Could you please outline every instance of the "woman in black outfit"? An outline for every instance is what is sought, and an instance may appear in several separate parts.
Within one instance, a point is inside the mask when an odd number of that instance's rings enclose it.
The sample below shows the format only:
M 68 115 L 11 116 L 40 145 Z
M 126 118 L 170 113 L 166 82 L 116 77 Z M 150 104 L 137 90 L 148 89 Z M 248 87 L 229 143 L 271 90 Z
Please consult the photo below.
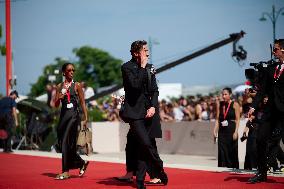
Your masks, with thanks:
M 62 154 L 62 173 L 57 175 L 56 179 L 62 180 L 70 177 L 69 172 L 70 169 L 75 169 L 79 168 L 79 176 L 83 176 L 85 172 L 89 162 L 82 159 L 77 153 L 76 144 L 78 133 L 78 127 L 80 124 L 81 119 L 80 118 L 78 101 L 79 101 L 85 118 L 81 121 L 86 128 L 87 118 L 87 112 L 83 92 L 79 82 L 73 82 L 74 69 L 74 65 L 71 63 L 65 63 L 62 67 L 62 72 L 65 77 L 65 81 L 57 85 L 57 90 L 55 100 L 55 106 L 58 107 L 61 101 L 61 111 L 59 123 L 57 129 L 58 147 Z
M 239 168 L 238 153 L 238 132 L 240 116 L 240 109 L 239 104 L 231 99 L 232 92 L 230 88 L 223 88 L 222 93 L 223 101 L 221 101 L 217 108 L 217 117 L 215 126 L 214 131 L 214 137 L 218 138 L 218 167 Z

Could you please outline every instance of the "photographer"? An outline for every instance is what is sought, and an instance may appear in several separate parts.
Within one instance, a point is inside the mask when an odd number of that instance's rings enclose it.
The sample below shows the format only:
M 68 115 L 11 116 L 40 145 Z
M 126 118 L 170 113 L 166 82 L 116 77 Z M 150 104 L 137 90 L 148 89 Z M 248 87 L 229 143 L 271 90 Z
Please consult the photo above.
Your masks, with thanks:
M 258 108 L 258 104 L 262 101 L 266 93 L 268 96 L 268 100 L 267 104 L 264 108 L 262 117 L 263 123 L 259 126 L 257 136 L 257 154 L 258 158 L 257 163 L 258 167 L 258 171 L 256 175 L 249 179 L 249 182 L 252 183 L 262 182 L 267 180 L 267 141 L 273 129 L 279 125 L 279 127 L 284 127 L 284 74 L 282 74 L 284 69 L 284 39 L 274 40 L 274 44 L 273 53 L 275 58 L 279 60 L 279 64 L 268 65 L 266 69 L 263 71 L 263 75 L 262 82 L 258 84 L 260 84 L 259 89 L 254 99 L 251 107 L 248 114 L 249 118 L 250 118 Z

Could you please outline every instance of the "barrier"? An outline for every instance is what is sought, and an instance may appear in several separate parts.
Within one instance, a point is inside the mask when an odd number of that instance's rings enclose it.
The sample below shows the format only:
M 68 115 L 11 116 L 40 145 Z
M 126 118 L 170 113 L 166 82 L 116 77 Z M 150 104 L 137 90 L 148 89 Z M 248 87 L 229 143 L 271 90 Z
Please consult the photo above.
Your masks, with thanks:
M 196 155 L 213 156 L 217 157 L 217 144 L 214 143 L 213 136 L 213 131 L 215 122 L 198 121 L 194 121 L 188 122 L 162 122 L 163 139 L 157 139 L 157 145 L 159 153 L 166 154 L 173 154 Z M 91 125 L 93 136 L 93 147 L 94 151 L 100 153 L 117 152 L 121 152 L 125 150 L 126 140 L 126 136 L 129 129 L 129 125 L 125 123 L 119 122 L 92 122 Z M 245 155 L 246 141 L 241 143 L 239 139 L 239 159 L 240 163 L 244 161 Z M 242 136 L 242 133 L 245 126 L 246 120 L 241 120 L 240 125 L 239 132 L 239 136 Z

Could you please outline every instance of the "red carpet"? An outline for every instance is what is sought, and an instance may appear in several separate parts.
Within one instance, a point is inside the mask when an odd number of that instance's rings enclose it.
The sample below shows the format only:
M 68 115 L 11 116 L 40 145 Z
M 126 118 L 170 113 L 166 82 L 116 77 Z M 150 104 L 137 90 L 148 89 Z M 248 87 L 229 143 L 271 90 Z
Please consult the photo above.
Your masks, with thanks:
M 82 178 L 78 177 L 78 170 L 71 171 L 71 179 L 65 180 L 54 180 L 55 175 L 61 171 L 61 159 L 10 154 L 0 153 L 0 189 L 98 189 L 109 188 L 128 189 L 135 188 L 134 184 L 121 183 L 112 179 L 112 177 L 121 175 L 125 173 L 125 165 L 121 164 L 111 163 L 91 162 L 85 176 Z M 169 184 L 166 186 L 149 186 L 146 188 L 158 189 L 162 188 L 173 189 L 240 189 L 268 189 L 266 188 L 280 189 L 284 189 L 284 177 L 269 177 L 268 182 L 266 183 L 254 184 L 247 184 L 246 181 L 252 175 L 247 175 L 231 173 L 226 172 L 222 173 L 205 171 L 201 171 L 182 169 L 166 168 L 169 178 Z

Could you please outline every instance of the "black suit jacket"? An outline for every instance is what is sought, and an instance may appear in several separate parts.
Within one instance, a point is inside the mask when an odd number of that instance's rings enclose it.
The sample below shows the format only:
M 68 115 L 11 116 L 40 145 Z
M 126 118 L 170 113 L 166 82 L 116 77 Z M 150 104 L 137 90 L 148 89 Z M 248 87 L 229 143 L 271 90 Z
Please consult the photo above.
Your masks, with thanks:
M 284 73 L 282 73 L 278 80 L 275 83 L 274 75 L 277 64 L 272 64 L 274 65 L 270 65 L 266 68 L 264 68 L 263 77 L 260 81 L 260 88 L 253 102 L 252 107 L 256 109 L 258 108 L 260 103 L 262 102 L 265 95 L 268 95 L 268 102 L 264 111 L 268 114 L 266 114 L 269 118 L 272 113 L 276 111 L 281 114 L 284 115 Z
M 155 137 L 161 137 L 161 130 L 159 112 L 158 96 L 159 94 L 155 75 L 151 73 L 149 79 L 147 70 L 151 68 L 152 64 L 147 64 L 145 69 L 141 68 L 136 61 L 130 60 L 122 65 L 121 70 L 122 71 L 123 83 L 125 94 L 124 107 L 123 116 L 131 120 L 145 119 L 147 111 L 150 107 L 155 107 L 156 114 L 151 118 L 146 118 L 146 126 L 150 136 Z

